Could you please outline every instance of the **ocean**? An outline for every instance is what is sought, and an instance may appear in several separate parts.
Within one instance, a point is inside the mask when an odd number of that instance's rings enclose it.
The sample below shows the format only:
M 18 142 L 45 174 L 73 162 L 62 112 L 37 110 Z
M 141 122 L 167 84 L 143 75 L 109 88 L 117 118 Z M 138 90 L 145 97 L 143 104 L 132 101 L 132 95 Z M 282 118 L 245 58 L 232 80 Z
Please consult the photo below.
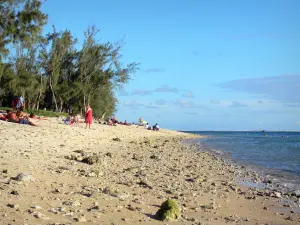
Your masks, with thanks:
M 251 166 L 260 171 L 263 170 L 265 174 L 281 177 L 288 177 L 294 181 L 300 181 L 300 132 L 233 132 L 199 131 L 191 131 L 187 133 L 191 133 L 198 134 L 206 137 L 196 140 L 206 149 L 216 151 L 220 154 L 230 158 L 235 162 Z

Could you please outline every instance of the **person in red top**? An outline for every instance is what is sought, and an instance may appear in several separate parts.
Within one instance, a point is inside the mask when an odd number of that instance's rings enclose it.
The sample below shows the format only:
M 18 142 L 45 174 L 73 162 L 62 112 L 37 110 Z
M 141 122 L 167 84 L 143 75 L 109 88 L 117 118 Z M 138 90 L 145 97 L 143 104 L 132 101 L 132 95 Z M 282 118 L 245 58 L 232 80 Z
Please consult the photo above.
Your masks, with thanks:
M 87 105 L 86 110 L 85 118 L 86 126 L 86 130 L 88 126 L 89 128 L 89 130 L 92 123 L 92 110 L 90 106 L 91 105 Z

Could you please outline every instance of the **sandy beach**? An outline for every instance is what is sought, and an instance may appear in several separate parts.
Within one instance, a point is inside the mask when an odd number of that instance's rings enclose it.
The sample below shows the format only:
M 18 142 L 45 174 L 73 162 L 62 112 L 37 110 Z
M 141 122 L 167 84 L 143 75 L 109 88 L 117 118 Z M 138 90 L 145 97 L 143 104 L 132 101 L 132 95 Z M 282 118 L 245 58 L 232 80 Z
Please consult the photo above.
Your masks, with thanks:
M 0 224 L 155 224 L 209 224 L 213 225 L 226 224 L 271 224 L 275 225 L 284 224 L 300 224 L 300 215 L 293 210 L 292 206 L 286 204 L 281 193 L 244 187 L 237 185 L 237 176 L 241 173 L 251 177 L 255 176 L 239 166 L 227 163 L 206 152 L 199 152 L 195 145 L 182 145 L 182 140 L 195 138 L 195 135 L 165 130 L 157 132 L 145 130 L 141 127 L 120 125 L 115 127 L 93 123 L 92 130 L 85 130 L 83 123 L 80 127 L 63 125 L 59 118 L 46 121 L 38 121 L 39 127 L 34 127 L 0 121 L 0 166 Z M 163 202 L 169 198 L 177 201 L 181 208 L 182 217 L 177 222 L 161 222 L 155 218 L 155 214 Z

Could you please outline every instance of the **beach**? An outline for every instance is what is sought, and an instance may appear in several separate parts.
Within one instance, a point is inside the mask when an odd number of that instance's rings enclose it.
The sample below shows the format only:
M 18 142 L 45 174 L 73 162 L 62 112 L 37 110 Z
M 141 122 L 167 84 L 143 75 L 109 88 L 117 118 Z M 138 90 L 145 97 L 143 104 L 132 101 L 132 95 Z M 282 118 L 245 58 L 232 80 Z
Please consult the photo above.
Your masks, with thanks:
M 38 121 L 38 127 L 11 123 L 0 121 L 0 154 L 0 224 L 159 224 L 209 224 L 213 225 L 226 224 L 300 224 L 300 214 L 293 210 L 293 206 L 286 203 L 285 198 L 280 192 L 239 185 L 237 177 L 243 177 L 251 179 L 259 179 L 258 175 L 239 165 L 228 163 L 208 152 L 199 150 L 195 144 L 183 144 L 184 140 L 198 138 L 196 135 L 162 129 L 158 132 L 146 130 L 142 127 L 117 125 L 116 127 L 98 124 L 93 124 L 91 130 L 86 130 L 82 123 L 80 127 L 64 125 L 60 118 L 50 119 L 43 121 Z M 156 219 L 155 215 L 161 204 L 168 199 L 175 199 L 181 207 L 181 218 L 173 222 L 162 222 Z M 300 199 L 295 192 L 294 200 Z

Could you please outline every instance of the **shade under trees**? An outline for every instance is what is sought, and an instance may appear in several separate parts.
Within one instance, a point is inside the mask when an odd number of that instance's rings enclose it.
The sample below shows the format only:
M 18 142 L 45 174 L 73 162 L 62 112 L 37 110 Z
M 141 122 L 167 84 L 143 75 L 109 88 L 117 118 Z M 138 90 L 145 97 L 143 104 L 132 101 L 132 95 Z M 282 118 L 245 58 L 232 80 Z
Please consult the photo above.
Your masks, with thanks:
M 43 28 L 47 22 L 47 15 L 41 11 L 41 0 L 0 0 L 0 106 L 9 106 L 13 97 L 22 95 L 26 103 L 26 108 L 36 109 L 45 108 L 59 112 L 81 112 L 87 104 L 91 105 L 95 115 L 104 117 L 109 116 L 115 112 L 117 103 L 115 95 L 116 90 L 129 81 L 130 77 L 138 68 L 137 63 L 133 63 L 123 66 L 120 60 L 121 58 L 120 52 L 123 46 L 122 42 L 116 43 L 97 41 L 97 34 L 100 32 L 94 27 L 88 27 L 84 34 L 83 45 L 79 49 L 75 47 L 77 40 L 69 30 L 59 31 L 53 26 L 52 32 L 46 35 L 42 35 Z

